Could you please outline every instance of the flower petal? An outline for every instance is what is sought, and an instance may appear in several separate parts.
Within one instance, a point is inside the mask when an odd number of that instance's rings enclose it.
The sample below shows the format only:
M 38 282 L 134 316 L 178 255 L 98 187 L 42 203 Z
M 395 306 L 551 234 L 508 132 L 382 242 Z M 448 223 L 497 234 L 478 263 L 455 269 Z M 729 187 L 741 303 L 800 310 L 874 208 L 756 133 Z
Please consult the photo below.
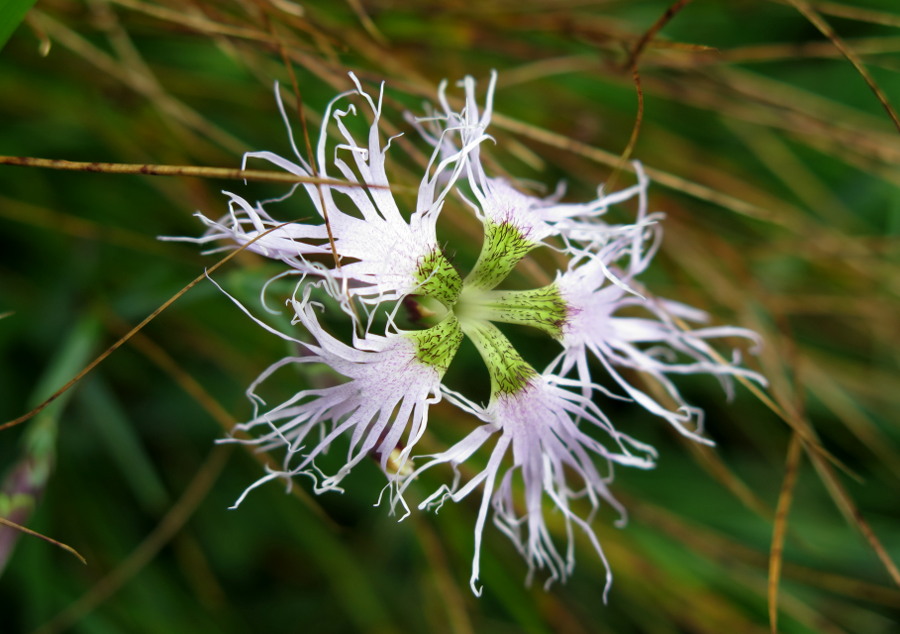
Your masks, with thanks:
M 529 579 L 536 569 L 546 569 L 549 575 L 546 584 L 566 579 L 574 567 L 573 525 L 587 533 L 600 558 L 606 563 L 602 549 L 589 523 L 603 500 L 620 513 L 620 523 L 624 521 L 624 509 L 608 490 L 613 464 L 645 468 L 654 466 L 655 450 L 613 429 L 589 399 L 559 387 L 548 377 L 538 376 L 531 379 L 525 388 L 513 394 L 502 394 L 477 414 L 485 423 L 449 449 L 433 456 L 403 481 L 403 490 L 423 472 L 440 464 L 450 464 L 455 470 L 493 436 L 499 434 L 486 467 L 461 487 L 458 474 L 452 486 L 443 486 L 421 503 L 420 507 L 439 505 L 447 498 L 458 502 L 483 484 L 482 499 L 475 527 L 475 540 L 471 586 L 476 595 L 480 594 L 479 581 L 482 534 L 489 508 L 493 508 L 493 521 L 498 528 L 509 537 L 529 564 Z M 568 544 L 565 557 L 560 553 L 546 520 L 545 503 L 561 512 Z M 619 451 L 611 451 L 602 443 L 579 428 L 576 419 L 598 428 L 615 441 Z M 588 500 L 590 511 L 584 518 L 573 508 L 572 501 L 582 497 Z M 513 485 L 514 473 L 519 473 L 523 486 L 521 492 Z M 606 465 L 606 474 L 602 474 L 595 464 L 598 460 Z M 502 469 L 511 449 L 512 466 Z
M 231 439 L 236 442 L 258 445 L 262 451 L 285 447 L 286 453 L 280 476 L 287 478 L 301 473 L 313 477 L 318 491 L 338 489 L 341 481 L 360 461 L 369 456 L 376 457 L 389 479 L 397 476 L 388 469 L 391 459 L 404 464 L 426 428 L 429 407 L 441 399 L 440 380 L 462 337 L 453 317 L 433 328 L 441 331 L 438 342 L 419 331 L 378 336 L 370 334 L 356 339 L 352 347 L 342 343 L 321 327 L 310 305 L 303 305 L 298 317 L 316 342 L 303 344 L 307 354 L 285 358 L 270 366 L 248 389 L 248 395 L 258 406 L 266 404 L 257 394 L 258 387 L 280 369 L 293 364 L 323 363 L 347 379 L 339 384 L 302 390 L 286 401 L 262 413 L 258 411 L 251 420 L 236 427 L 236 431 L 260 434 L 248 439 Z M 346 464 L 334 475 L 322 476 L 314 461 L 327 451 L 335 440 L 342 436 L 350 438 Z M 307 450 L 306 445 L 311 435 L 319 437 Z

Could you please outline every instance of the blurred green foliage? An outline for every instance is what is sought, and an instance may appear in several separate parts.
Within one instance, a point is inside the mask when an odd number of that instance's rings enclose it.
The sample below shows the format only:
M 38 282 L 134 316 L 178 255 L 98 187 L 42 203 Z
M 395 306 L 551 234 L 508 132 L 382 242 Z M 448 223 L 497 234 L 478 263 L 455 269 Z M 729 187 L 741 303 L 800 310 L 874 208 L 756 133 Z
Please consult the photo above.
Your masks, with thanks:
M 58 420 L 57 462 L 28 527 L 75 547 L 89 564 L 41 540 L 21 536 L 0 584 L 0 631 L 147 632 L 769 632 L 768 586 L 774 516 L 785 475 L 792 428 L 743 387 L 729 404 L 714 380 L 681 381 L 687 400 L 705 408 L 714 452 L 689 445 L 651 415 L 603 402 L 617 426 L 660 449 L 660 465 L 654 472 L 619 473 L 614 490 L 631 512 L 626 529 L 613 528 L 613 512 L 601 512 L 594 524 L 616 574 L 608 606 L 600 601 L 605 571 L 588 546 L 581 549 L 574 577 L 563 587 L 524 586 L 525 564 L 498 530 L 487 526 L 481 599 L 467 590 L 476 499 L 398 523 L 374 503 L 384 480 L 373 462 L 347 479 L 347 494 L 314 497 L 301 479 L 290 496 L 273 483 L 258 489 L 234 512 L 227 508 L 261 472 L 260 457 L 213 442 L 252 412 L 243 391 L 262 369 L 288 351 L 205 281 L 194 288 L 76 386 Z M 671 18 L 638 58 L 644 112 L 633 156 L 652 169 L 651 207 L 667 211 L 664 246 L 646 282 L 655 293 L 707 309 L 717 324 L 734 323 L 759 331 L 767 345 L 755 364 L 770 378 L 772 396 L 806 438 L 786 527 L 779 609 L 780 633 L 897 633 L 900 591 L 864 533 L 869 526 L 889 558 L 900 559 L 900 327 L 900 136 L 873 93 L 846 58 L 789 3 L 695 1 Z M 291 151 L 273 97 L 274 80 L 292 93 L 279 44 L 296 72 L 311 132 L 316 135 L 324 105 L 357 74 L 369 86 L 386 80 L 386 133 L 405 132 L 390 154 L 396 184 L 415 187 L 425 151 L 401 113 L 433 100 L 439 80 L 499 72 L 492 165 L 551 188 L 564 179 L 573 201 L 590 195 L 601 182 L 631 178 L 612 169 L 629 140 L 639 106 L 627 55 L 670 5 L 666 2 L 348 0 L 330 3 L 102 0 L 45 0 L 0 52 L 0 154 L 86 161 L 236 167 L 244 150 Z M 200 234 L 194 209 L 214 217 L 225 210 L 223 188 L 255 198 L 283 194 L 286 187 L 208 179 L 56 171 L 0 165 L 0 417 L 4 422 L 29 411 L 35 387 L 86 316 L 104 324 L 96 355 L 217 260 L 191 245 L 158 242 L 155 236 Z M 893 0 L 816 4 L 894 104 L 900 103 L 900 14 Z M 246 304 L 258 307 L 258 288 L 279 269 L 244 253 L 214 276 Z M 452 202 L 438 227 L 456 262 L 472 262 L 480 246 L 476 225 L 462 204 Z M 441 405 L 434 410 L 428 441 L 436 451 L 472 428 L 469 420 Z M 463 348 L 450 379 L 476 395 L 485 377 L 473 349 Z M 0 432 L 0 466 L 14 467 L 33 421 Z M 285 220 L 311 213 L 299 195 L 284 204 Z M 285 376 L 282 397 L 317 377 Z M 813 437 L 844 466 L 842 470 L 816 452 Z M 844 487 L 847 522 L 834 502 Z M 552 258 L 537 254 L 533 260 L 551 273 Z
M 8 0 L 0 4 L 0 50 L 2 48 L 16 28 L 18 28 L 28 11 L 34 3 L 34 0 Z

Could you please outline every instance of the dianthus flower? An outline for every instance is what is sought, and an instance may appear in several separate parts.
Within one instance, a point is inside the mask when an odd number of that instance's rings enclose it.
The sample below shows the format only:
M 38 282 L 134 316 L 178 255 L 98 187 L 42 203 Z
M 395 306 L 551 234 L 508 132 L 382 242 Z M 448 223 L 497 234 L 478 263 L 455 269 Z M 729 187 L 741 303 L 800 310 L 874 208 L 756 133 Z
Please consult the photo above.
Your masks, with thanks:
M 215 221 L 201 215 L 209 231 L 194 242 L 230 241 L 287 265 L 282 275 L 299 275 L 297 289 L 288 302 L 298 334 L 284 334 L 254 319 L 298 348 L 298 353 L 273 363 L 248 389 L 255 415 L 236 429 L 251 436 L 234 441 L 257 445 L 261 450 L 286 449 L 281 469 L 272 469 L 243 493 L 273 479 L 312 476 L 316 491 L 337 490 L 351 469 L 370 456 L 386 475 L 391 506 L 406 505 L 405 496 L 432 475 L 449 468 L 450 479 L 417 504 L 422 509 L 459 501 L 480 489 L 481 501 L 475 524 L 471 588 L 478 595 L 482 538 L 488 515 L 525 558 L 530 572 L 545 570 L 548 582 L 566 579 L 574 567 L 574 530 L 583 531 L 605 564 L 602 547 L 592 527 L 595 513 L 605 502 L 625 521 L 625 510 L 610 493 L 614 466 L 653 468 L 657 451 L 617 429 L 603 411 L 604 398 L 633 402 L 698 442 L 711 443 L 703 431 L 701 411 L 685 402 L 672 380 L 678 374 L 711 374 L 728 389 L 735 375 L 763 383 L 762 377 L 741 366 L 737 354 L 726 363 L 709 342 L 726 336 L 756 340 L 754 333 L 737 327 L 706 327 L 686 331 L 684 323 L 706 321 L 704 312 L 650 295 L 637 279 L 648 267 L 661 242 L 660 215 L 647 213 L 648 178 L 636 162 L 637 184 L 584 203 L 561 203 L 562 192 L 542 199 L 520 191 L 510 179 L 488 176 L 480 157 L 492 114 L 496 75 L 491 77 L 483 110 L 479 108 L 473 78 L 463 80 L 464 107 L 454 111 L 441 84 L 437 110 L 413 122 L 433 150 L 419 187 L 415 210 L 404 216 L 391 191 L 386 166 L 391 139 L 381 142 L 382 92 L 374 100 L 351 74 L 355 90 L 339 95 L 326 110 L 313 168 L 293 145 L 292 161 L 270 152 L 251 152 L 244 158 L 265 160 L 300 177 L 340 175 L 343 184 L 301 184 L 318 216 L 316 222 L 279 222 L 268 209 L 291 198 L 251 203 L 229 192 L 229 214 Z M 437 242 L 436 221 L 450 195 L 461 198 L 483 224 L 483 242 L 477 261 L 464 277 L 456 270 Z M 479 404 L 445 386 L 444 376 L 464 337 L 471 339 L 487 368 L 491 383 L 488 403 Z M 256 390 L 283 367 L 322 364 L 341 377 L 335 384 L 304 389 L 269 409 Z M 457 443 L 433 455 L 419 455 L 417 445 L 428 431 L 430 407 L 444 398 L 472 418 L 472 427 Z M 567 262 L 552 284 L 532 290 L 499 289 L 516 266 L 537 247 L 555 248 Z M 497 325 L 520 324 L 543 332 L 560 353 L 542 372 L 534 369 Z M 342 340 L 327 332 L 316 313 L 326 305 L 313 297 L 335 299 L 353 322 L 353 334 Z M 347 455 L 337 473 L 325 474 L 316 462 L 339 440 Z M 347 122 L 359 114 L 350 97 L 360 99 L 370 118 L 366 141 L 358 141 Z M 610 206 L 637 203 L 632 224 L 610 225 L 603 218 Z M 402 331 L 393 318 L 401 305 L 417 307 L 423 328 Z M 657 383 L 668 396 L 665 403 L 632 381 L 636 372 Z M 549 528 L 544 515 L 552 508 L 559 512 L 564 530 L 563 540 Z M 334 126 L 341 140 L 328 157 L 328 130 Z M 485 466 L 479 470 L 473 457 L 491 442 Z M 374 332 L 375 316 L 388 314 L 384 332 Z M 475 474 L 464 482 L 462 464 Z

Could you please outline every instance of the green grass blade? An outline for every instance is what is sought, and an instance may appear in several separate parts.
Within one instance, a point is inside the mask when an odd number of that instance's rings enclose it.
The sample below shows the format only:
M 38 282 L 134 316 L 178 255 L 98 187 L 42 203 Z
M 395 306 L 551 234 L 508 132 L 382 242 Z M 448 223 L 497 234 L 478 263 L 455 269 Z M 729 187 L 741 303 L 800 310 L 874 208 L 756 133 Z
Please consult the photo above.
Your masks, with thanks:
M 36 0 L 3 0 L 0 4 L 0 49 L 2 49 L 11 35 L 24 19 L 25 16 Z

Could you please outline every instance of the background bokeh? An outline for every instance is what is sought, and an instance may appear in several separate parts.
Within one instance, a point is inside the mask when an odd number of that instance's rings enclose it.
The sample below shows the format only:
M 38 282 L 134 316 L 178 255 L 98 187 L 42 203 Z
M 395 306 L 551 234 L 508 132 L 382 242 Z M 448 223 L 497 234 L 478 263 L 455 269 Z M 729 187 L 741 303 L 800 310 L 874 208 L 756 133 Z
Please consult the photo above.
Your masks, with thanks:
M 385 134 L 406 132 L 391 149 L 391 175 L 403 201 L 418 181 L 428 152 L 402 114 L 434 99 L 438 82 L 474 75 L 483 91 L 491 68 L 499 72 L 491 169 L 552 188 L 564 179 L 571 201 L 588 199 L 604 181 L 627 186 L 634 176 L 616 167 L 633 131 L 640 100 L 628 59 L 636 49 L 644 116 L 633 152 L 651 174 L 651 208 L 667 212 L 663 249 L 644 281 L 653 292 L 709 310 L 713 323 L 754 328 L 767 342 L 761 356 L 746 361 L 770 378 L 770 404 L 740 386 L 730 404 L 716 381 L 701 377 L 679 381 L 689 401 L 705 409 L 714 450 L 691 445 L 643 409 L 604 405 L 619 426 L 661 450 L 656 471 L 619 473 L 614 490 L 630 511 L 629 525 L 617 530 L 608 508 L 594 522 L 616 576 L 607 606 L 601 602 L 604 566 L 582 541 L 575 575 L 549 590 L 523 584 L 526 567 L 507 539 L 487 525 L 480 599 L 468 587 L 477 498 L 397 523 L 384 507 L 372 507 L 384 480 L 374 463 L 362 465 L 347 481 L 347 493 L 313 496 L 305 479 L 288 494 L 276 483 L 259 488 L 234 512 L 227 508 L 260 473 L 266 457 L 213 442 L 252 412 L 243 391 L 261 370 L 288 351 L 206 281 L 196 285 L 42 415 L 0 432 L 0 467 L 10 474 L 0 513 L 77 549 L 88 564 L 49 543 L 0 529 L 0 632 L 502 632 L 721 633 L 770 631 L 770 596 L 778 578 L 778 632 L 898 633 L 900 518 L 900 133 L 858 70 L 801 10 L 805 2 L 701 1 L 672 5 L 674 15 L 642 46 L 641 39 L 670 8 L 669 2 L 546 0 L 423 3 L 413 0 L 237 1 L 41 0 L 0 52 L 0 155 L 133 164 L 238 167 L 244 150 L 291 151 L 272 93 L 277 79 L 293 94 L 286 60 L 294 70 L 312 135 L 317 134 L 323 108 L 355 72 L 372 91 L 385 80 Z M 194 210 L 216 217 L 225 210 L 222 188 L 253 198 L 282 194 L 287 186 L 191 177 L 72 172 L 0 164 L 0 420 L 24 414 L 219 258 L 156 236 L 194 236 L 202 231 Z M 813 4 L 893 104 L 900 103 L 900 12 L 894 0 Z M 252 307 L 277 266 L 243 253 L 215 273 L 216 279 Z M 478 225 L 464 205 L 453 200 L 438 228 L 456 262 L 472 262 L 480 247 Z M 449 406 L 433 412 L 428 446 L 437 451 L 472 425 Z M 450 374 L 460 387 L 477 393 L 486 378 L 473 349 L 464 349 Z M 312 212 L 299 194 L 284 205 L 285 220 Z M 328 377 L 325 372 L 275 386 L 286 394 Z M 519 341 L 541 360 L 546 340 L 521 334 Z M 553 260 L 538 255 L 520 277 L 528 282 Z

